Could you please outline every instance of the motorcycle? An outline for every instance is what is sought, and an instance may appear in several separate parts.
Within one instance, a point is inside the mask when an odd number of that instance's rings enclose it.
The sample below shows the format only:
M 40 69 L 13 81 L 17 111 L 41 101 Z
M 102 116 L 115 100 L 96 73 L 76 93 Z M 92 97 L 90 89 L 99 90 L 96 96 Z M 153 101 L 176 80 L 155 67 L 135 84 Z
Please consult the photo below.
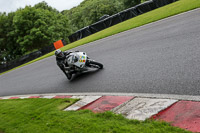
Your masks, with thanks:
M 69 66 L 64 68 L 67 74 L 67 78 L 70 80 L 72 78 L 72 74 L 76 74 L 90 71 L 91 70 L 103 69 L 103 64 L 100 63 L 95 61 L 95 60 L 90 59 L 85 52 L 81 52 L 78 51 L 71 53 L 68 55 L 67 54 L 65 61 L 68 65 Z

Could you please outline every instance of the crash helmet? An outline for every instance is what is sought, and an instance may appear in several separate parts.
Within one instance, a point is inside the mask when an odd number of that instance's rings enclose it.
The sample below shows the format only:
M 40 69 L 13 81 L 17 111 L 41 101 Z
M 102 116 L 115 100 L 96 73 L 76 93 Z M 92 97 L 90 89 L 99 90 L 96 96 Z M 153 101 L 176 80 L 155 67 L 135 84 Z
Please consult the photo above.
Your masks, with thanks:
M 58 48 L 55 52 L 55 56 L 59 58 L 65 57 L 64 56 L 63 52 L 59 49 Z

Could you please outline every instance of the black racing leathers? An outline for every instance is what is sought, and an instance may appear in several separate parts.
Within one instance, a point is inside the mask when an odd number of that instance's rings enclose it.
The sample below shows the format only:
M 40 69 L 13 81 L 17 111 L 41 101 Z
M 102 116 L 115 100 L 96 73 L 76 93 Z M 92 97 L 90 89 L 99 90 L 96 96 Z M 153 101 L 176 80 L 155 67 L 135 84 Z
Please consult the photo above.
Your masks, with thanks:
M 68 67 L 67 61 L 65 64 L 65 62 L 66 56 L 72 52 L 65 52 L 67 51 L 63 52 L 64 56 L 62 57 L 56 57 L 56 60 L 57 64 L 62 71 L 63 71 L 66 76 L 67 76 L 67 74 L 64 68 L 64 67 Z

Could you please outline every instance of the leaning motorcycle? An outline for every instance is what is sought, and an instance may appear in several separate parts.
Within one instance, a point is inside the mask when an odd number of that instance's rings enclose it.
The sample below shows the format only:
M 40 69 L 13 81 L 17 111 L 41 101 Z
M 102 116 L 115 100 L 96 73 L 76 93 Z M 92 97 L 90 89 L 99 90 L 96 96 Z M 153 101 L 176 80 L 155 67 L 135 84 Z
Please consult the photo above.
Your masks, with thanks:
M 79 51 L 71 53 L 70 54 L 66 56 L 65 63 L 66 61 L 69 66 L 64 68 L 66 69 L 65 70 L 67 74 L 67 78 L 70 80 L 71 79 L 73 74 L 76 74 L 85 72 L 96 69 L 103 69 L 103 64 L 100 63 L 95 61 L 95 60 L 90 59 L 85 52 L 77 52 Z

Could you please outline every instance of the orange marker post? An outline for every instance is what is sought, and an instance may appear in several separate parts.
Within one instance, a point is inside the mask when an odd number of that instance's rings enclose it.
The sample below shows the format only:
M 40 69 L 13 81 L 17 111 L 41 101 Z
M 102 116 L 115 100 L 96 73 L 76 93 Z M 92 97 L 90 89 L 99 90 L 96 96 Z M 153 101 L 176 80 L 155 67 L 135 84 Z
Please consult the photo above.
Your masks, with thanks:
M 55 49 L 58 49 L 64 46 L 62 41 L 60 40 L 55 42 L 54 41 L 54 45 Z

